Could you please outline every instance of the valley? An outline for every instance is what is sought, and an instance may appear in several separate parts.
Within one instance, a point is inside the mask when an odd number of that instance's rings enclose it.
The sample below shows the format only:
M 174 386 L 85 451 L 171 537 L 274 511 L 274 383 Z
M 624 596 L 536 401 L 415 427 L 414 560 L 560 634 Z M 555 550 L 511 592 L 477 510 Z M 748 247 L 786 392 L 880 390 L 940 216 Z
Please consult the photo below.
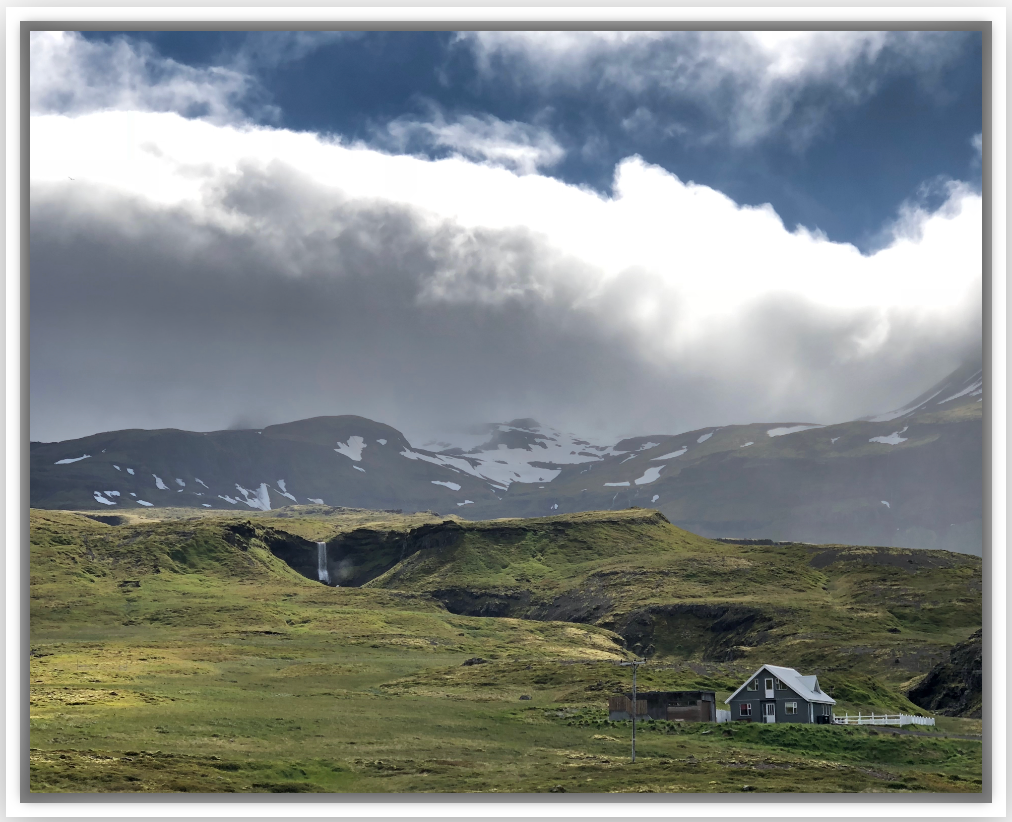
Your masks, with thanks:
M 729 544 L 706 539 L 670 525 L 658 512 L 639 509 L 488 522 L 386 512 L 296 507 L 245 514 L 171 509 L 132 511 L 113 525 L 73 512 L 31 511 L 31 775 L 33 791 L 307 792 L 444 791 L 516 792 L 709 791 L 980 791 L 980 741 L 980 719 L 936 713 L 938 727 L 925 735 L 893 735 L 873 728 L 643 724 L 636 764 L 628 760 L 628 725 L 607 720 L 607 697 L 628 688 L 629 672 L 615 663 L 642 653 L 641 689 L 709 688 L 723 701 L 761 661 L 792 665 L 817 674 L 841 710 L 923 713 L 906 692 L 980 627 L 981 561 L 963 554 L 838 546 Z M 326 542 L 329 568 L 344 568 L 346 585 L 324 585 L 314 578 L 317 541 Z

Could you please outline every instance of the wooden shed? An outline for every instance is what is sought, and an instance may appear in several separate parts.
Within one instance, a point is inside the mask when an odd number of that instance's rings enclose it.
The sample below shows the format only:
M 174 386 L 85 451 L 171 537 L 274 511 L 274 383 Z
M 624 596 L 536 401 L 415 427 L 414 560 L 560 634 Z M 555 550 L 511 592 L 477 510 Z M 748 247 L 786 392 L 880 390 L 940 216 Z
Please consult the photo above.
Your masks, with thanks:
M 715 691 L 649 691 L 637 693 L 636 717 L 675 721 L 712 722 L 717 721 Z M 632 719 L 632 693 L 615 695 L 609 698 L 609 719 L 617 721 Z

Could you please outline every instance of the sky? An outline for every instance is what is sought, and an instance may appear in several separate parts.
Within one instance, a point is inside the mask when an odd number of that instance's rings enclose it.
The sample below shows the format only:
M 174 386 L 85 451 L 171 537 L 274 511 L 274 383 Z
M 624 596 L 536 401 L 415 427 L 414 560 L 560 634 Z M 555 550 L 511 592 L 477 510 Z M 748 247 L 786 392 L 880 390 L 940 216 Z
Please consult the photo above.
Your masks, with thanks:
M 413 441 L 487 422 L 524 417 L 600 440 L 750 422 L 838 422 L 897 408 L 981 350 L 981 37 L 968 32 L 390 32 L 33 32 L 30 41 L 31 439 L 51 442 L 119 428 L 251 428 L 317 415 L 358 414 L 398 427 Z

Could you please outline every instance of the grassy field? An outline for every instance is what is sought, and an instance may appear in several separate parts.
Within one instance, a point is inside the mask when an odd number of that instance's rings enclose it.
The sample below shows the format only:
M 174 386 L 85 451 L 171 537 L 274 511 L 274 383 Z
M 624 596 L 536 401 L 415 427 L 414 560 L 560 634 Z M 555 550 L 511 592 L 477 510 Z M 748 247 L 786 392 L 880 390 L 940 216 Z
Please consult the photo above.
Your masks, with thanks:
M 40 792 L 543 792 L 547 791 L 770 792 L 972 792 L 981 790 L 981 743 L 945 734 L 980 732 L 980 721 L 947 718 L 928 736 L 896 735 L 869 728 L 641 723 L 636 764 L 629 762 L 629 725 L 606 720 L 607 695 L 628 687 L 630 672 L 615 663 L 631 656 L 618 633 L 596 624 L 453 614 L 425 590 L 325 587 L 296 574 L 258 542 L 231 539 L 221 516 L 146 516 L 114 527 L 65 512 L 31 512 L 31 789 Z M 723 699 L 753 668 L 752 659 L 707 660 L 698 655 L 659 654 L 639 675 L 640 688 L 710 687 Z M 833 687 L 841 709 L 912 710 L 892 676 L 845 664 L 837 671 L 818 671 L 824 688 Z M 270 517 L 270 526 L 320 540 L 373 521 L 397 527 L 397 516 L 322 513 Z M 911 616 L 891 641 L 918 643 Z M 869 584 L 864 571 L 847 583 L 861 596 Z M 960 631 L 949 627 L 918 631 L 936 638 Z
M 461 524 L 461 537 L 449 545 L 414 554 L 365 586 L 431 593 L 458 610 L 479 614 L 484 607 L 494 612 L 589 622 L 621 633 L 631 650 L 655 659 L 742 660 L 754 669 L 775 654 L 782 664 L 818 670 L 832 686 L 834 674 L 873 676 L 903 690 L 981 625 L 981 559 L 942 551 L 836 546 L 727 544 L 705 539 L 671 525 L 658 513 L 638 508 L 623 511 L 582 513 L 532 520 L 502 520 Z

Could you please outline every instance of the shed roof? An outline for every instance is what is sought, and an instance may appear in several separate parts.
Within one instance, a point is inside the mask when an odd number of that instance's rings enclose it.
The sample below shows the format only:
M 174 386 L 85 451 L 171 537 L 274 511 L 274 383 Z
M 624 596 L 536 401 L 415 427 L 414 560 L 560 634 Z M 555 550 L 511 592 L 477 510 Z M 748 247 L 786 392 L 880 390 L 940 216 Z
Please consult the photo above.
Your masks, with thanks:
M 763 665 L 757 671 L 747 678 L 741 686 L 725 700 L 725 704 L 729 703 L 736 695 L 746 687 L 748 683 L 757 677 L 765 670 L 785 683 L 801 697 L 811 702 L 835 705 L 835 700 L 823 692 L 819 687 L 817 677 L 813 675 L 804 676 L 792 668 L 770 665 Z
M 680 697 L 694 695 L 711 695 L 715 697 L 716 692 L 712 690 L 698 690 L 666 691 L 637 691 L 637 698 L 654 697 Z M 631 690 L 623 693 L 627 696 L 631 696 Z

